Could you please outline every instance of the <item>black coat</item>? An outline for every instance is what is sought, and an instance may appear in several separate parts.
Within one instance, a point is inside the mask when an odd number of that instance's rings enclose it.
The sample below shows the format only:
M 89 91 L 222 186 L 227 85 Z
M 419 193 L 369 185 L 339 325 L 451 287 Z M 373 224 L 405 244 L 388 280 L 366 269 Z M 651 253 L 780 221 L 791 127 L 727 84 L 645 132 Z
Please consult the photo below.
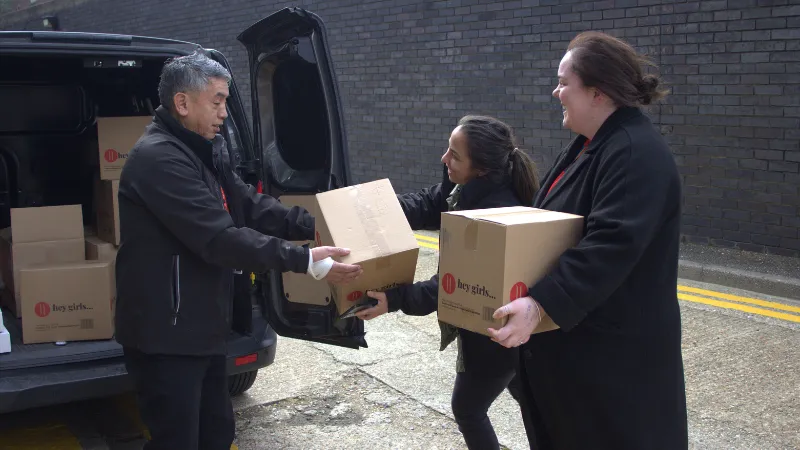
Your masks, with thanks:
M 224 157 L 224 140 L 218 135 L 213 143 L 184 128 L 160 106 L 153 121 L 133 148 L 121 174 L 119 193 L 121 240 L 116 266 L 117 285 L 116 338 L 119 343 L 147 353 L 196 355 L 224 354 L 226 339 L 231 328 L 231 303 L 233 295 L 234 271 L 261 272 L 271 269 L 304 273 L 308 268 L 309 250 L 286 241 L 313 239 L 314 220 L 303 208 L 287 208 L 271 197 L 256 193 L 254 188 L 243 183 L 230 166 L 230 160 Z M 220 186 L 224 189 L 229 212 L 224 207 Z
M 505 373 L 515 368 L 518 362 L 519 354 L 517 349 L 508 349 L 492 341 L 488 337 L 463 329 L 459 329 L 462 356 L 465 370 L 471 373 Z M 448 211 L 447 199 L 453 187 L 452 183 L 446 182 L 418 192 L 398 195 L 401 205 L 412 229 L 417 230 L 421 229 L 438 230 L 441 223 L 441 213 Z M 509 182 L 496 183 L 484 177 L 479 177 L 463 185 L 455 210 L 467 210 L 514 206 L 522 205 Z M 401 310 L 408 315 L 424 316 L 437 311 L 438 305 L 438 273 L 429 280 L 394 288 L 386 292 L 389 311 Z
M 523 348 L 524 371 L 529 383 L 533 417 L 540 449 L 687 449 L 687 418 L 681 344 L 681 318 L 676 294 L 681 210 L 681 185 L 674 158 L 658 131 L 638 108 L 622 108 L 614 113 L 599 130 L 586 151 L 570 168 L 548 196 L 546 191 L 565 167 L 575 159 L 587 138 L 579 136 L 555 162 L 533 204 L 537 207 L 585 216 L 585 235 L 576 247 L 565 252 L 554 269 L 544 278 L 528 290 L 561 329 L 533 336 Z

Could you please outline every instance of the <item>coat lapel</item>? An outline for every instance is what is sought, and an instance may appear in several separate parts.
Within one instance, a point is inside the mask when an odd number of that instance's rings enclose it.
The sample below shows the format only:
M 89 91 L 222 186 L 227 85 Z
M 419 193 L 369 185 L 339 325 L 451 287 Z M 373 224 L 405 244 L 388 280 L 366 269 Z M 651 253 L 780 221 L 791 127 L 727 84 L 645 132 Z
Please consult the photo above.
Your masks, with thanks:
M 541 205 L 541 208 L 546 209 L 547 205 L 556 197 L 561 190 L 569 188 L 573 180 L 579 176 L 583 169 L 588 163 L 592 156 L 587 150 L 587 151 L 580 155 L 574 163 L 568 166 L 564 175 L 558 183 L 548 195 L 545 191 L 545 196 Z
M 568 150 L 558 162 L 556 167 L 550 174 L 537 195 L 535 204 L 539 208 L 546 209 L 547 205 L 581 173 L 596 152 L 602 149 L 603 144 L 613 133 L 618 128 L 625 122 L 642 114 L 638 108 L 630 107 L 624 107 L 617 110 L 605 121 L 584 153 L 579 159 L 570 165 L 587 138 L 578 135 L 571 143 Z M 563 177 L 548 195 L 547 191 L 558 176 L 566 167 L 567 169 Z

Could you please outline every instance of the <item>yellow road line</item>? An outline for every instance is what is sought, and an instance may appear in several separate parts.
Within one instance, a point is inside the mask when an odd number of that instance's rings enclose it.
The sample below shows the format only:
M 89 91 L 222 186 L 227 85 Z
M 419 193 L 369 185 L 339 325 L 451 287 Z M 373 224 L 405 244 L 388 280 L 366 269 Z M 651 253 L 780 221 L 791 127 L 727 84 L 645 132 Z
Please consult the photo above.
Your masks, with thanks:
M 419 240 L 430 242 L 437 244 L 439 242 L 438 238 L 418 234 L 414 234 L 415 238 Z
M 2 439 L 0 437 L 0 448 L 7 450 L 40 449 L 79 450 L 83 448 L 79 441 L 65 425 L 61 424 L 55 424 L 53 425 L 46 425 L 29 428 L 14 429 L 3 431 Z
M 797 323 L 800 323 L 800 316 L 759 308 L 749 306 L 725 301 L 716 300 L 685 294 L 678 294 L 678 299 L 729 309 L 775 318 Z
M 737 302 L 750 304 L 784 311 L 800 313 L 800 307 L 797 307 L 773 302 L 728 294 L 712 291 L 691 287 L 679 285 L 678 287 L 679 291 L 703 295 Z
M 425 242 L 418 241 L 418 245 L 421 247 L 422 247 L 434 250 L 439 250 L 439 248 L 438 246 L 434 244 L 430 244 Z
M 772 311 L 767 309 L 752 307 L 740 304 L 742 303 L 760 306 L 773 309 L 795 313 L 800 313 L 800 307 L 791 306 L 773 302 L 729 294 L 681 285 L 678 286 L 679 291 L 703 295 L 715 299 L 709 299 L 687 294 L 678 294 L 679 299 L 699 303 L 761 315 L 800 323 L 800 317 L 790 314 Z M 415 234 L 420 246 L 426 248 L 438 250 L 439 246 L 427 242 L 435 242 L 438 244 L 438 239 L 432 237 Z

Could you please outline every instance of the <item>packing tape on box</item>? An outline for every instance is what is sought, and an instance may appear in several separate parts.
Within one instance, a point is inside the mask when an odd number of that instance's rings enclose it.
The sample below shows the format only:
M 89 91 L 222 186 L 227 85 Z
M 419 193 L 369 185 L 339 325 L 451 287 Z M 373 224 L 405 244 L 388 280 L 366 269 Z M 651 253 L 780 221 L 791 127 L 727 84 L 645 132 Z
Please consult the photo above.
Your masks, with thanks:
M 379 185 L 356 185 L 350 191 L 350 195 L 354 201 L 356 212 L 370 245 L 380 257 L 390 254 L 390 246 L 376 218 L 384 215 L 387 209 L 387 205 L 383 204 L 374 204 L 363 201 L 363 191 L 369 190 L 378 195 L 381 189 Z M 375 195 L 368 197 L 376 198 L 381 196 Z

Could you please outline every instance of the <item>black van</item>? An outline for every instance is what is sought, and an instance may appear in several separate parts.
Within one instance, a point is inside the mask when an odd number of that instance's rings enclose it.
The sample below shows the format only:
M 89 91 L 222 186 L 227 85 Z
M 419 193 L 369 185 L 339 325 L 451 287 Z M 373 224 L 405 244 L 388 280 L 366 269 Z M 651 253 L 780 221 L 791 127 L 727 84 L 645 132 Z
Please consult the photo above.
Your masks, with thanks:
M 157 87 L 161 68 L 168 58 L 192 53 L 201 46 L 181 41 L 124 35 L 62 32 L 0 32 L 0 90 L 7 101 L 0 122 L 0 229 L 10 226 L 10 209 L 80 203 L 87 226 L 93 216 L 93 180 L 98 177 L 96 117 L 111 116 L 150 116 L 158 103 Z M 252 123 L 246 114 L 234 81 L 230 86 L 229 116 L 221 133 L 226 137 L 232 161 L 244 181 L 254 185 L 261 183 L 265 192 L 277 198 L 284 193 L 311 194 L 345 186 L 350 182 L 347 146 L 341 106 L 322 19 L 300 8 L 286 8 L 245 29 L 237 38 L 247 49 L 250 72 Z M 358 349 L 366 346 L 363 322 L 357 319 L 337 320 L 333 301 L 321 307 L 286 300 L 281 273 L 241 274 L 232 308 L 236 331 L 230 331 L 228 363 L 231 395 L 240 394 L 252 386 L 258 370 L 273 363 L 278 335 Z M 121 393 L 133 388 L 123 363 L 121 346 L 113 340 L 22 345 L 21 322 L 5 309 L 3 317 L 12 339 L 12 352 L 0 355 L 0 413 Z M 214 50 L 205 50 L 209 56 L 231 70 L 224 56 Z

